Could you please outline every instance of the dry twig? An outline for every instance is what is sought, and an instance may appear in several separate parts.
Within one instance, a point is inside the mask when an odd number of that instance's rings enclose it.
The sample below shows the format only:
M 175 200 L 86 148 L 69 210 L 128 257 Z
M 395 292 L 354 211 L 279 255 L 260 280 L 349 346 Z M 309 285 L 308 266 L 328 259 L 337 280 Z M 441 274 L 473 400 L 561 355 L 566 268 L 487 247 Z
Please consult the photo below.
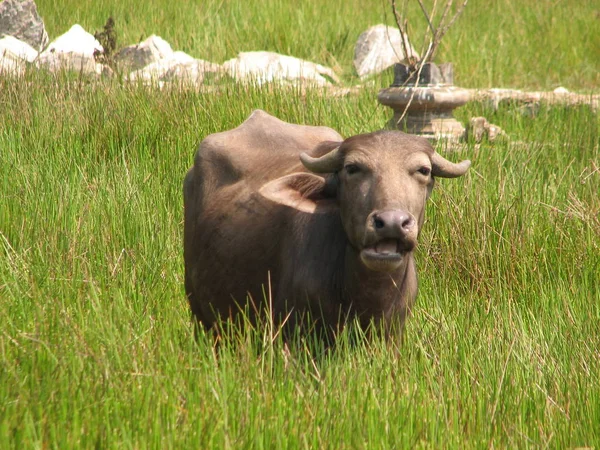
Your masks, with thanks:
M 462 13 L 468 2 L 468 0 L 464 0 L 464 2 L 459 6 L 457 10 L 453 16 L 447 24 L 444 23 L 452 5 L 453 0 L 448 0 L 438 26 L 433 37 L 433 44 L 432 51 L 430 57 L 433 59 L 441 41 L 445 35 L 457 19 Z M 421 0 L 418 1 L 421 3 Z
M 408 32 L 408 20 L 403 18 L 396 8 L 396 0 L 391 0 L 392 8 L 397 26 L 402 36 L 402 47 L 410 66 L 414 67 L 426 62 L 433 60 L 440 44 L 445 35 L 462 13 L 469 0 L 464 0 L 458 8 L 450 20 L 446 22 L 452 7 L 454 0 L 447 0 L 437 26 L 433 22 L 437 6 L 437 0 L 434 1 L 431 11 L 428 11 L 424 4 L 423 0 L 417 0 L 427 23 L 430 33 L 429 45 L 426 45 L 430 50 L 427 57 L 422 57 L 420 61 L 416 61 L 407 41 L 410 42 Z
M 396 5 L 396 1 L 392 0 L 392 8 L 396 24 L 400 32 L 401 36 L 401 42 L 405 58 L 410 66 L 413 66 L 416 62 L 414 56 L 410 47 L 410 42 L 408 32 L 408 21 L 404 19 L 404 25 L 402 25 L 402 16 L 398 12 Z

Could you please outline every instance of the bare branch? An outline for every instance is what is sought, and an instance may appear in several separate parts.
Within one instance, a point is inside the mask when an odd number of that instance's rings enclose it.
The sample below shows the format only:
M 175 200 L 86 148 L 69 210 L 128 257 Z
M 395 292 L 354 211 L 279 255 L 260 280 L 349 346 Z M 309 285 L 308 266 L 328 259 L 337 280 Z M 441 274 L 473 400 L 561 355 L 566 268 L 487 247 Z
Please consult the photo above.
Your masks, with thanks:
M 432 45 L 430 54 L 431 60 L 434 57 L 438 47 L 441 42 L 441 37 L 445 19 L 452 5 L 454 0 L 448 0 L 445 6 L 437 28 L 434 33 L 432 31 L 432 37 L 431 41 Z
M 437 10 L 438 0 L 434 0 L 432 8 L 431 7 L 430 17 L 435 17 L 435 15 Z
M 446 18 L 447 15 L 450 10 L 454 0 L 448 0 L 445 7 L 439 22 L 439 27 L 442 27 Z
M 434 36 L 436 35 L 437 31 L 433 25 L 431 21 L 430 17 L 422 1 L 423 0 L 418 0 L 418 2 L 424 15 L 426 19 L 432 34 Z
M 405 58 L 410 66 L 413 64 L 413 58 L 412 51 L 406 47 L 410 47 L 410 43 L 406 42 L 409 41 L 407 29 L 407 21 L 406 19 L 403 27 L 401 23 L 402 17 L 398 12 L 396 6 L 396 1 L 392 0 L 392 8 L 397 26 L 400 32 L 401 36 L 401 42 Z
M 442 40 L 450 28 L 462 13 L 469 0 L 465 0 L 458 8 L 456 12 L 450 21 L 446 26 L 443 21 L 445 20 L 449 10 L 452 5 L 453 0 L 448 0 L 447 4 L 441 19 L 435 36 L 434 37 L 434 44 L 433 48 L 431 52 L 431 58 L 433 59 Z
M 404 33 L 404 29 L 401 23 L 401 15 L 398 13 L 395 0 L 390 1 L 392 5 L 392 9 L 396 23 L 396 24 L 399 29 L 401 33 Z
M 401 13 L 399 13 L 396 4 L 396 0 L 391 0 L 392 8 L 397 26 L 401 34 L 402 42 L 402 49 L 408 62 L 409 66 L 414 67 L 422 63 L 433 60 L 443 38 L 448 31 L 461 14 L 469 0 L 464 0 L 458 8 L 450 20 L 446 23 L 455 0 L 446 0 L 439 22 L 435 25 L 435 15 L 439 0 L 434 0 L 433 5 L 430 11 L 427 10 L 424 0 L 417 0 L 421 10 L 426 20 L 430 34 L 429 45 L 425 45 L 427 38 L 425 35 L 423 49 L 427 49 L 424 55 L 418 61 L 411 48 L 408 31 L 408 20 L 403 17 L 408 0 L 404 2 L 405 7 Z
M 462 13 L 468 2 L 468 0 L 465 0 L 461 6 L 460 6 L 455 14 L 447 25 L 443 27 L 443 33 L 440 37 L 441 40 L 441 38 L 448 30 Z

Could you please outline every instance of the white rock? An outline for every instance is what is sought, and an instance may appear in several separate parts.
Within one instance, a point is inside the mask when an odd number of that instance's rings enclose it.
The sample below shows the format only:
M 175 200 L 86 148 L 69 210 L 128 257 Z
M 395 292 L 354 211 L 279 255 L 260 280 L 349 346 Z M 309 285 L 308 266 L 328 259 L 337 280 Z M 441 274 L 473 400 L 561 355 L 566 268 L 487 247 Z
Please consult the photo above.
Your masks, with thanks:
M 42 50 L 47 44 L 49 40 L 43 21 L 38 13 L 36 5 L 33 0 L 0 0 L 0 38 L 4 36 L 12 36 L 28 44 L 38 51 Z
M 172 68 L 180 64 L 191 63 L 195 61 L 193 57 L 181 51 L 173 52 L 170 56 L 159 60 L 146 66 L 141 69 L 132 72 L 126 77 L 130 80 L 156 80 L 160 79 Z
M 99 42 L 90 34 L 85 31 L 80 25 L 77 24 L 72 26 L 70 30 L 53 41 L 44 52 L 40 54 L 37 62 L 39 66 L 44 67 L 52 71 L 66 70 L 81 71 L 84 73 L 94 73 L 98 74 L 102 73 L 103 65 L 96 63 L 94 56 L 94 51 L 104 51 Z
M 38 55 L 38 53 L 35 49 L 25 42 L 18 39 L 12 36 L 6 36 L 0 40 L 0 59 L 11 57 L 14 59 L 18 59 L 32 63 Z
M 0 76 L 3 75 L 21 76 L 25 73 L 26 69 L 26 64 L 25 60 L 18 58 L 12 56 L 7 54 L 5 57 L 0 57 Z
M 27 63 L 33 62 L 39 53 L 30 46 L 30 45 L 11 36 L 6 36 L 0 40 L 0 73 L 18 76 L 22 75 L 26 72 Z
M 161 80 L 169 81 L 192 82 L 198 84 L 202 84 L 208 74 L 212 74 L 215 80 L 221 77 L 224 70 L 221 65 L 200 59 L 196 59 L 190 62 L 179 63 L 170 68 L 163 76 Z
M 561 86 L 555 89 L 554 89 L 553 93 L 556 94 L 562 94 L 560 95 L 568 94 L 569 92 L 567 89 Z
M 96 63 L 94 59 L 77 53 L 60 53 L 56 52 L 56 53 L 41 54 L 37 62 L 38 67 L 47 69 L 53 72 L 59 72 L 64 70 L 69 71 L 80 72 L 84 74 L 92 74 L 100 75 L 106 72 L 104 64 Z
M 359 76 L 362 78 L 381 72 L 396 63 L 405 61 L 407 57 L 403 51 L 402 39 L 400 31 L 396 28 L 381 24 L 368 28 L 360 35 L 355 46 L 354 66 Z M 405 37 L 406 47 L 412 52 L 412 56 L 418 59 L 419 55 Z
M 60 36 L 51 43 L 44 53 L 52 52 L 59 53 L 75 53 L 84 56 L 93 58 L 95 50 L 103 51 L 103 48 L 93 35 L 85 31 L 79 24 L 74 24 L 67 32 Z
M 157 35 L 152 35 L 139 44 L 126 47 L 119 51 L 115 56 L 116 63 L 125 71 L 136 71 L 164 59 L 168 59 L 172 57 L 174 53 L 169 43 Z
M 323 86 L 331 84 L 327 77 L 339 83 L 338 78 L 332 69 L 318 64 L 293 57 L 272 52 L 259 51 L 255 52 L 240 52 L 236 58 L 226 61 L 223 65 L 224 70 L 237 80 L 247 82 L 255 82 L 259 84 L 276 81 L 298 81 L 312 83 Z

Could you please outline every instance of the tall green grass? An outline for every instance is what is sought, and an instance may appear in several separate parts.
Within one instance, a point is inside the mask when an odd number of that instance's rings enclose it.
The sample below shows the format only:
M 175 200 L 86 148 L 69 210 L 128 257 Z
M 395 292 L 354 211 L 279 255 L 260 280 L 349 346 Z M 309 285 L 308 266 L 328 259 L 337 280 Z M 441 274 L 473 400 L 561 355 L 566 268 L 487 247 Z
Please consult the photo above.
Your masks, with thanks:
M 333 353 L 315 354 L 302 345 L 289 351 L 277 338 L 273 343 L 268 326 L 240 333 L 235 346 L 224 346 L 217 357 L 210 339 L 202 334 L 195 340 L 183 287 L 181 183 L 199 142 L 207 134 L 235 127 L 257 107 L 290 122 L 331 126 L 346 136 L 382 128 L 392 114 L 376 103 L 377 84 L 348 97 L 326 97 L 319 91 L 225 85 L 214 93 L 148 89 L 109 81 L 95 84 L 32 73 L 23 79 L 0 78 L 0 448 L 408 448 L 563 448 L 600 447 L 600 119 L 588 108 L 543 107 L 533 116 L 524 116 L 515 105 L 494 110 L 472 103 L 456 112 L 461 121 L 480 114 L 507 131 L 511 139 L 494 144 L 469 142 L 448 159 L 472 158 L 474 166 L 464 178 L 439 181 L 428 206 L 427 219 L 417 251 L 421 291 L 399 349 L 378 340 L 355 344 L 350 330 Z M 475 27 L 468 15 L 477 12 L 483 42 L 496 40 L 491 12 L 498 11 L 500 23 L 522 16 L 532 48 L 540 48 L 536 25 L 567 6 L 559 3 L 546 10 L 536 4 L 514 17 L 499 2 L 485 8 L 469 2 L 463 24 L 448 36 L 460 45 L 443 48 L 465 77 L 464 65 L 484 63 L 458 50 Z M 319 18 L 306 21 L 311 32 L 299 32 L 295 19 L 264 9 L 274 24 L 286 24 L 289 42 L 301 49 L 289 53 L 316 59 L 323 45 L 305 44 L 322 32 L 331 47 L 331 27 L 324 31 L 316 25 L 338 20 L 354 30 L 372 24 L 373 9 L 323 3 Z M 216 36 L 191 20 L 197 4 L 182 2 L 178 10 L 150 2 L 134 21 L 197 56 L 203 55 L 182 43 L 186 26 L 191 36 Z M 37 2 L 51 32 L 79 21 L 88 29 L 101 26 L 107 13 L 125 12 L 125 5 L 99 2 L 87 7 L 66 3 L 46 5 Z M 532 78 L 516 64 L 513 74 L 498 57 L 487 77 L 474 73 L 471 87 L 500 82 L 544 88 L 567 79 L 561 70 L 536 71 Z M 248 21 L 247 35 L 229 49 L 217 38 L 218 59 L 234 56 L 240 42 L 272 44 L 275 36 L 261 31 L 259 3 L 222 3 L 222 8 L 247 8 L 243 14 L 212 14 L 207 27 L 242 16 Z M 569 5 L 574 22 L 592 17 L 592 3 Z M 598 77 L 583 69 L 569 87 L 594 87 Z M 517 30 L 507 40 L 507 60 L 519 53 Z M 581 68 L 596 67 L 598 59 L 580 57 Z M 556 33 L 558 49 L 569 45 L 564 33 Z M 301 3 L 295 9 L 314 13 L 315 4 Z M 579 50 L 598 37 L 572 43 Z M 219 5 L 205 2 L 206 16 Z M 279 3 L 283 11 L 296 11 L 289 4 Z M 332 55 L 351 54 L 350 46 Z M 540 51 L 541 61 L 554 54 Z M 130 29 L 130 39 L 142 29 Z
M 231 85 L 212 95 L 131 87 L 54 82 L 34 75 L 29 79 L 0 81 L 0 110 L 0 322 L 0 442 L 3 447 L 146 447 L 255 448 L 554 447 L 598 446 L 600 439 L 600 292 L 599 120 L 589 109 L 542 108 L 535 117 L 524 117 L 516 107 L 492 111 L 479 104 L 468 105 L 459 114 L 462 118 L 483 114 L 506 130 L 512 140 L 494 145 L 469 143 L 450 159 L 472 158 L 474 167 L 464 179 L 440 181 L 432 197 L 418 253 L 421 292 L 398 353 L 375 338 L 371 345 L 345 346 L 320 358 L 301 350 L 289 354 L 277 339 L 272 345 L 263 328 L 239 337 L 239 345 L 223 349 L 218 359 L 207 337 L 195 341 L 183 289 L 181 183 L 199 141 L 207 134 L 236 126 L 255 108 L 262 108 L 291 122 L 328 125 L 348 135 L 383 127 L 390 113 L 376 104 L 376 88 L 345 98 L 323 97 L 320 92 L 279 89 L 257 90 Z

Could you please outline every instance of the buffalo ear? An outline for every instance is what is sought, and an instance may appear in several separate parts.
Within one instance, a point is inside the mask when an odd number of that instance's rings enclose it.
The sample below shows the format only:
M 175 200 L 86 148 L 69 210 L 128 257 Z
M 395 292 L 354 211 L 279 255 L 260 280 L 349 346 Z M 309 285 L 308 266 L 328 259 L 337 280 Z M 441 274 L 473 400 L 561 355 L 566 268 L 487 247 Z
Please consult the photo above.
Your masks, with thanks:
M 325 178 L 309 173 L 294 173 L 271 181 L 265 184 L 259 189 L 259 193 L 264 197 L 276 203 L 290 207 L 303 212 L 312 214 L 317 213 L 325 213 L 333 211 L 338 208 L 334 198 L 327 197 L 327 183 Z

